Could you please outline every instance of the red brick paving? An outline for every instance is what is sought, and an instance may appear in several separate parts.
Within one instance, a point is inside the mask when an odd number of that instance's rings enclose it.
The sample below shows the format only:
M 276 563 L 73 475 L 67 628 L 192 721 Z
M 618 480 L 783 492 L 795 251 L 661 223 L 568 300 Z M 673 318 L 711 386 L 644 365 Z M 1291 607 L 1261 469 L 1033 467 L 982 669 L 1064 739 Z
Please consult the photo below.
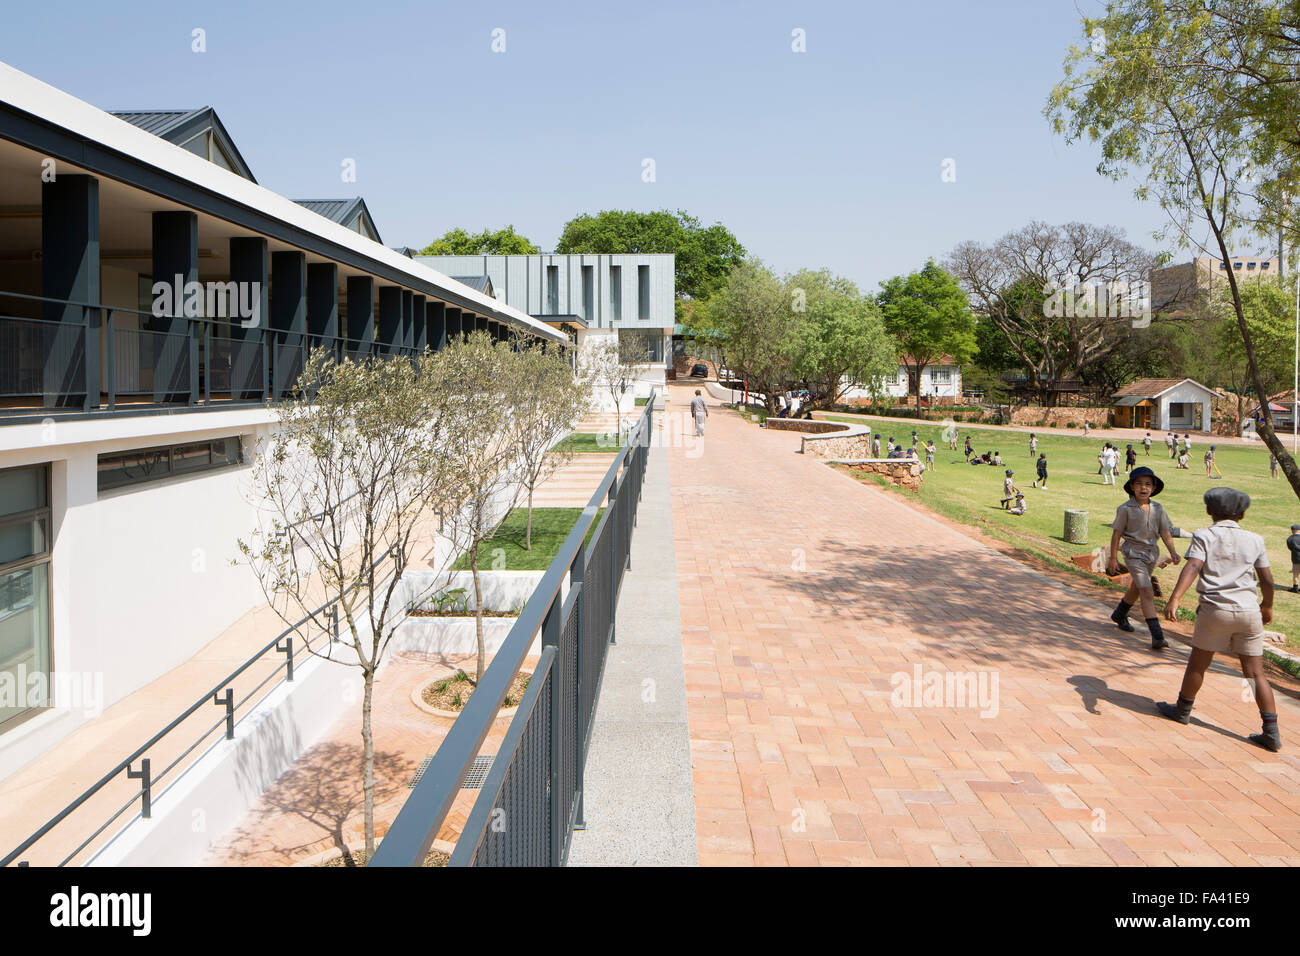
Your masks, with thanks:
M 1259 729 L 1255 706 L 1241 700 L 1241 677 L 1225 665 L 1207 676 L 1191 726 L 1177 726 L 1154 713 L 1154 701 L 1175 696 L 1186 656 L 1179 644 L 1161 657 L 1147 650 L 1145 634 L 1123 635 L 1105 620 L 1109 608 L 1046 578 L 867 485 L 798 454 L 798 434 L 764 431 L 715 406 L 702 447 L 674 447 L 669 451 L 700 861 L 706 865 L 1271 865 L 1300 863 L 1300 705 L 1279 694 L 1284 752 L 1268 755 L 1243 739 Z M 948 671 L 997 677 L 997 714 L 921 698 L 922 707 L 893 705 L 893 674 L 910 676 L 918 663 L 925 674 Z M 691 393 L 675 386 L 668 414 L 681 415 Z

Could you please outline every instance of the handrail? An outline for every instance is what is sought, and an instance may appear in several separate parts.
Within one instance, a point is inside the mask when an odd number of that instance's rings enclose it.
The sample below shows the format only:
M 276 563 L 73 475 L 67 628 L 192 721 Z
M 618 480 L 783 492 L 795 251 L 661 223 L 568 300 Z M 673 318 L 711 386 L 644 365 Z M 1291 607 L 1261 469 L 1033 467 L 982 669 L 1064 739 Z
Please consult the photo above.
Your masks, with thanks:
M 315 619 L 337 603 L 339 599 L 332 599 L 281 632 L 271 641 L 213 687 L 182 713 L 87 789 L 70 804 L 12 851 L 0 860 L 0 868 L 9 865 L 70 814 L 110 783 L 179 725 L 204 706 L 210 706 L 215 697 L 245 671 L 271 652 L 285 653 L 279 646 L 285 639 L 297 633 L 302 626 Z M 150 780 L 154 785 L 179 763 L 179 759 Z M 124 807 L 111 816 L 105 826 L 118 816 L 141 795 L 138 791 Z M 199 743 L 227 720 L 224 718 L 198 738 Z M 370 568 L 371 573 L 391 555 L 391 551 L 381 556 Z M 281 667 L 287 667 L 288 660 L 271 673 L 277 674 Z M 301 647 L 314 654 L 305 642 Z M 359 580 L 352 587 L 360 587 L 363 581 Z M 239 703 L 246 703 L 252 692 Z M 102 832 L 103 825 L 90 839 Z M 85 842 L 73 854 L 84 848 Z M 192 745 L 186 754 L 193 750 Z
M 401 808 L 368 865 L 375 866 L 419 866 L 427 856 L 439 827 L 450 811 L 464 777 L 491 730 L 493 722 L 516 675 L 561 590 L 608 493 L 623 466 L 629 462 L 634 446 L 649 440 L 649 425 L 656 393 L 652 390 L 650 400 L 611 465 L 525 604 L 524 608 L 421 777 Z

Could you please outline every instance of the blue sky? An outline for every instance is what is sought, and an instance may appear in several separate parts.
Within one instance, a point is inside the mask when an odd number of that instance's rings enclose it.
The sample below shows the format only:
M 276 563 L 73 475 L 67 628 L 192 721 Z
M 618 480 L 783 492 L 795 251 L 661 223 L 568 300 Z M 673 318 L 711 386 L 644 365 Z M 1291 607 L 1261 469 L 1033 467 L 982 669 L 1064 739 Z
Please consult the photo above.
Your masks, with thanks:
M 753 254 L 780 270 L 828 267 L 874 292 L 879 281 L 942 256 L 962 239 L 991 240 L 1034 219 L 1115 224 L 1147 247 L 1164 214 L 1132 198 L 1132 183 L 1113 183 L 1097 175 L 1095 147 L 1067 144 L 1053 135 L 1040 110 L 1060 71 L 1066 46 L 1080 34 L 1079 11 L 1098 7 L 1088 0 L 879 3 L 781 2 L 532 3 L 442 2 L 159 2 L 10 4 L 0 38 L 0 59 L 104 109 L 214 106 L 261 183 L 294 199 L 364 195 L 387 244 L 421 246 L 456 225 L 475 230 L 512 224 L 549 251 L 567 219 L 606 208 L 685 209 L 707 223 L 722 221 Z M 356 160 L 357 183 L 340 181 L 341 163 Z M 191 52 L 193 29 L 205 30 L 207 52 Z M 806 31 L 806 53 L 791 51 L 794 29 Z M 956 182 L 941 182 L 942 162 L 956 161 Z M 496 27 L 505 30 L 505 53 L 491 51 Z M 641 181 L 645 158 L 655 160 L 655 182 Z

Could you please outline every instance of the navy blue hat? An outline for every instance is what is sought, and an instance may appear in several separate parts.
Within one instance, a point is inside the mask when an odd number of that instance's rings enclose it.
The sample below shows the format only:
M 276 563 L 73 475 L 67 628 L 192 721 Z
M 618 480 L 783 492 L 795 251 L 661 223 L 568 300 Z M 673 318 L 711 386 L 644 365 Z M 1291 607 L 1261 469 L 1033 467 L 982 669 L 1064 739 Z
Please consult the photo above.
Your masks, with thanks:
M 1134 480 L 1140 477 L 1150 477 L 1153 481 L 1155 486 L 1151 496 L 1153 497 L 1160 494 L 1164 487 L 1164 482 L 1148 467 L 1142 466 L 1135 469 L 1130 475 L 1123 488 L 1127 494 L 1132 495 L 1132 484 Z

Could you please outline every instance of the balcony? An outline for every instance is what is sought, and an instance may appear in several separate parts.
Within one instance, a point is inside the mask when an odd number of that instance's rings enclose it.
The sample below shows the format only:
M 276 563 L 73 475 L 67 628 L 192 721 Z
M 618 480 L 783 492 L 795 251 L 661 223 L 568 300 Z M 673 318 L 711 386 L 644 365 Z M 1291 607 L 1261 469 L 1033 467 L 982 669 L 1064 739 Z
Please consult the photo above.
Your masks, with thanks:
M 415 347 L 258 327 L 245 329 L 224 319 L 170 318 L 167 330 L 149 328 L 155 316 L 143 311 L 0 292 L 0 425 L 53 415 L 126 414 L 164 408 L 263 404 L 288 396 L 304 367 L 309 351 L 326 348 L 340 360 L 365 361 L 417 355 Z M 54 309 L 66 317 L 60 321 L 36 317 Z

